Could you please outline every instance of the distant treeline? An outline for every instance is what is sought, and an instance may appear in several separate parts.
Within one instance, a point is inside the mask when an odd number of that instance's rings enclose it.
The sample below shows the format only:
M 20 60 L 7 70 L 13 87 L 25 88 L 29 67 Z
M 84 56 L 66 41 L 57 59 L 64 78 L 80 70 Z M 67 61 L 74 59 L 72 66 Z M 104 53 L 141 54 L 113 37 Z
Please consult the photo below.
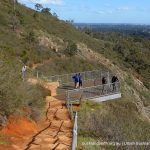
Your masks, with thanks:
M 89 30 L 93 32 L 119 32 L 125 34 L 136 36 L 139 36 L 143 38 L 147 38 L 150 39 L 150 25 L 142 25 L 126 24 L 93 24 L 79 23 L 75 23 L 76 28 L 77 28 L 82 31 L 85 30 Z

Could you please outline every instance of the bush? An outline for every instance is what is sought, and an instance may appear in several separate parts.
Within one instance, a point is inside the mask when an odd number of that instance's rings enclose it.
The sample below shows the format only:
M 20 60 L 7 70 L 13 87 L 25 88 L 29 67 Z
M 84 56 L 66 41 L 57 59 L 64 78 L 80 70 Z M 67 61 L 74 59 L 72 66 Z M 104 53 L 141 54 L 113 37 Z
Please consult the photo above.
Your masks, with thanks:
M 77 47 L 76 43 L 75 43 L 71 41 L 69 41 L 67 47 L 65 51 L 66 54 L 70 56 L 74 56 L 77 52 Z
M 121 100 L 123 101 L 118 101 L 108 102 L 101 104 L 94 103 L 90 102 L 90 106 L 89 103 L 83 103 L 83 104 L 79 111 L 78 122 L 79 131 L 79 135 L 86 137 L 91 137 L 97 139 L 101 138 L 103 142 L 104 141 L 122 142 L 126 141 L 130 142 L 143 141 L 149 141 L 150 136 L 150 132 L 149 123 L 146 121 L 140 119 L 137 112 L 135 104 L 127 100 Z

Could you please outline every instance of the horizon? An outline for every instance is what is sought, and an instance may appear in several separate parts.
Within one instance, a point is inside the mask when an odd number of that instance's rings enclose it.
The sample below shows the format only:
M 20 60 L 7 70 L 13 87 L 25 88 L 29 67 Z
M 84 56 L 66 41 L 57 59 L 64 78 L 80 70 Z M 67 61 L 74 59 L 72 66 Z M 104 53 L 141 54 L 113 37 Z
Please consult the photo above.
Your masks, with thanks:
M 92 22 L 86 22 L 88 23 L 82 22 L 74 22 L 74 24 L 106 24 L 110 25 L 108 24 L 119 25 L 140 25 L 145 26 L 143 25 L 148 26 L 150 26 L 150 23 L 146 24 L 147 23 L 113 23 L 109 22 L 111 23 L 99 22 L 100 23 Z
M 42 4 L 45 8 L 46 7 L 50 8 L 52 13 L 56 13 L 61 20 L 74 20 L 75 23 L 95 23 L 116 24 L 137 24 L 150 25 L 150 16 L 148 13 L 150 10 L 150 1 L 148 0 L 142 0 L 144 1 L 136 0 L 131 0 L 133 1 L 127 0 L 121 0 L 123 1 L 117 0 L 112 0 L 114 1 L 106 0 L 105 1 L 99 0 L 93 0 L 92 2 L 89 0 L 76 1 L 70 0 L 18 0 L 19 3 L 24 4 L 28 7 L 34 9 L 35 11 L 35 4 L 38 3 Z

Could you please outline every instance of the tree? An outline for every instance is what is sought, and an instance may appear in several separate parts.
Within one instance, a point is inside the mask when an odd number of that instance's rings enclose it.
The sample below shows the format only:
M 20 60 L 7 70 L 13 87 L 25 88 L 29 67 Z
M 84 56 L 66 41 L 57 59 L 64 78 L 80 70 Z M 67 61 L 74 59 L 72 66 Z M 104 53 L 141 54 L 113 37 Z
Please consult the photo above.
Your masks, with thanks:
M 66 22 L 72 25 L 74 24 L 74 20 L 66 20 Z
M 58 16 L 54 11 L 53 16 L 57 18 L 58 18 Z
M 92 29 L 89 27 L 84 27 L 83 29 L 83 33 L 84 32 L 89 35 L 92 35 Z
M 43 8 L 42 4 L 37 3 L 36 5 L 35 3 L 35 9 L 38 11 L 42 10 Z
M 51 9 L 49 8 L 43 8 L 41 12 L 46 14 L 50 14 L 48 15 L 52 14 L 50 13 Z

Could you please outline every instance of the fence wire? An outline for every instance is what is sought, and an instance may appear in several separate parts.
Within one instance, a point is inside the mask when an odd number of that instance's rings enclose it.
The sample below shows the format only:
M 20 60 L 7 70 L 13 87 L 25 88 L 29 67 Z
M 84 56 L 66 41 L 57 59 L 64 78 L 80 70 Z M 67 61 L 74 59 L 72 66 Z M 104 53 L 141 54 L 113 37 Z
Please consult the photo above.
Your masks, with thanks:
M 67 92 L 67 99 L 68 103 L 72 103 L 78 101 L 80 101 L 82 99 L 90 99 L 104 96 L 111 95 L 115 94 L 120 93 L 120 83 L 118 82 L 114 83 L 113 83 L 101 85 L 90 87 L 83 88 L 79 89 L 69 90 Z
M 80 73 L 82 78 L 83 84 L 85 80 L 86 81 L 91 81 L 89 80 L 93 81 L 99 79 L 101 82 L 102 77 L 106 77 L 109 81 L 110 79 L 113 74 L 108 71 L 96 70 L 94 70 L 92 71 L 79 72 L 73 73 L 60 75 L 50 76 L 44 76 L 43 73 L 37 72 L 38 73 L 34 73 L 34 75 L 44 80 L 46 80 L 50 82 L 59 82 L 61 86 L 62 85 L 73 85 L 73 81 L 74 82 L 72 77 L 76 74 Z

